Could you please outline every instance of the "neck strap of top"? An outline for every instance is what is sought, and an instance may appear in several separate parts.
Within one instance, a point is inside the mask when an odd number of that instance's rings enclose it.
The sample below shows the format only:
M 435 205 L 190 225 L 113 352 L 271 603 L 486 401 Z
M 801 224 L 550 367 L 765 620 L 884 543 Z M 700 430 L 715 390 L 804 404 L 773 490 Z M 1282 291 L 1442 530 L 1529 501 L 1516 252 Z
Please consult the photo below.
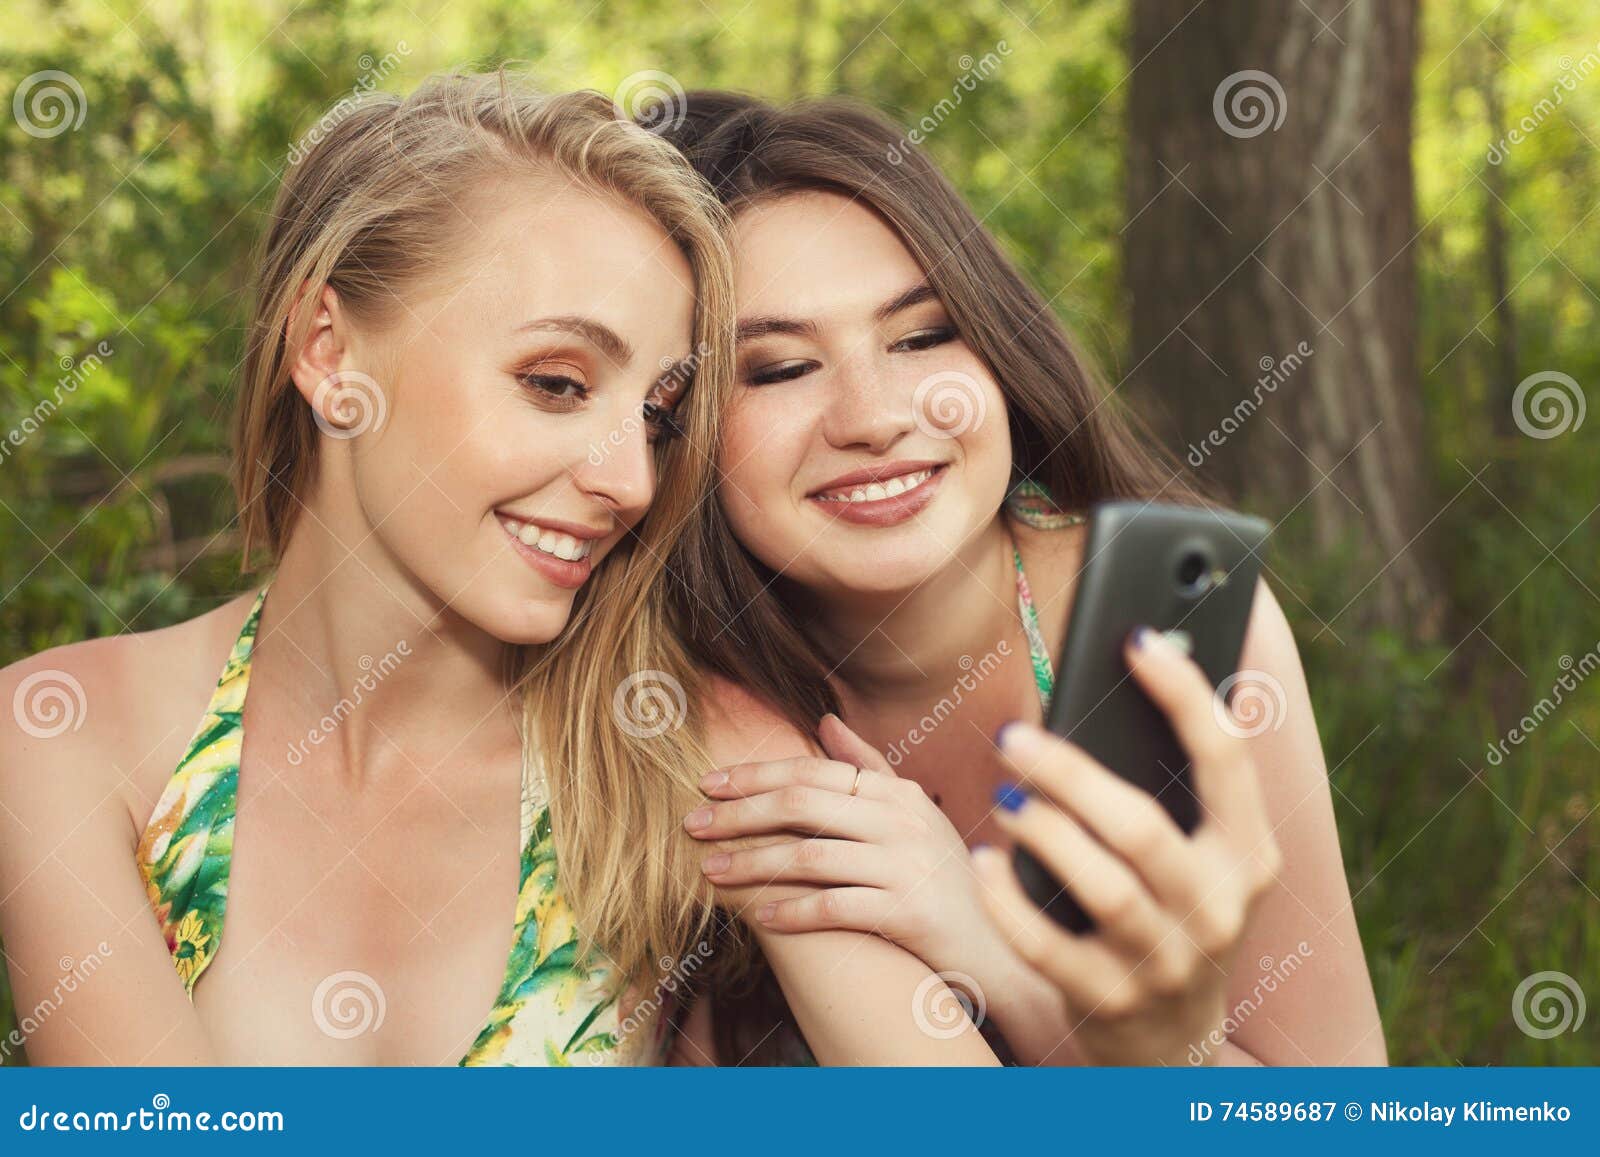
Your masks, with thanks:
M 1019 615 L 1029 647 L 1031 661 L 1042 710 L 1048 715 L 1054 682 L 1053 669 L 1050 652 L 1042 633 L 1019 549 L 1007 525 L 1015 572 Z M 1026 525 L 1039 529 L 1060 529 L 1085 523 L 1084 515 L 1059 508 L 1044 487 L 1025 478 L 1013 487 L 1005 502 L 1005 513 Z

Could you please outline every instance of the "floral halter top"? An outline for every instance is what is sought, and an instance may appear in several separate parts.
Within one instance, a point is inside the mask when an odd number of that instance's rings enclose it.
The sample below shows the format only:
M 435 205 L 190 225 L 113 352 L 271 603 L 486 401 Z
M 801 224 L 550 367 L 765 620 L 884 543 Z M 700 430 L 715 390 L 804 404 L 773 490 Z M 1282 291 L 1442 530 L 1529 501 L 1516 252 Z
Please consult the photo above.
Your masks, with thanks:
M 1019 613 L 1028 643 L 1036 685 L 1044 713 L 1048 717 L 1053 687 L 1053 668 L 1049 650 L 1041 630 L 1019 550 L 1013 541 L 1012 550 L 1015 571 Z M 1008 495 L 1005 506 L 1006 513 L 1019 521 L 1039 529 L 1058 529 L 1083 523 L 1086 519 L 1082 514 L 1064 511 L 1057 507 L 1043 486 L 1030 481 L 1024 481 L 1017 484 Z
M 606 968 L 585 968 L 577 958 L 578 940 L 572 914 L 560 891 L 549 809 L 543 798 L 543 777 L 525 764 L 522 786 L 520 884 L 506 972 L 497 999 L 460 1066 L 597 1065 L 659 1064 L 665 1058 L 668 1018 L 664 1010 L 631 1032 L 619 1018 L 615 992 Z M 180 979 L 192 1000 L 195 983 L 216 959 L 221 946 L 228 892 L 245 704 L 254 642 L 267 587 L 261 588 L 243 625 L 201 722 L 157 804 L 137 848 L 138 866 Z

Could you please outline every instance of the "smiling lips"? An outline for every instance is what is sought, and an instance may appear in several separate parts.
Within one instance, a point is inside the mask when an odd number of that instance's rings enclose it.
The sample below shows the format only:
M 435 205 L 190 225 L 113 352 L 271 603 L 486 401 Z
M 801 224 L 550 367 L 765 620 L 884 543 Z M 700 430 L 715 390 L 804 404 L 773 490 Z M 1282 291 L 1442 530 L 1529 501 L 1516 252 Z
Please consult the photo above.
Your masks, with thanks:
M 609 532 L 563 523 L 558 525 L 538 523 L 496 510 L 496 517 L 522 557 L 558 586 L 573 590 L 587 580 L 592 570 L 589 557 L 597 540 Z
M 892 526 L 908 520 L 927 506 L 935 496 L 945 470 L 945 463 L 923 462 L 895 462 L 869 467 L 839 476 L 823 487 L 811 492 L 807 497 L 822 506 L 830 517 L 860 525 L 882 527 Z

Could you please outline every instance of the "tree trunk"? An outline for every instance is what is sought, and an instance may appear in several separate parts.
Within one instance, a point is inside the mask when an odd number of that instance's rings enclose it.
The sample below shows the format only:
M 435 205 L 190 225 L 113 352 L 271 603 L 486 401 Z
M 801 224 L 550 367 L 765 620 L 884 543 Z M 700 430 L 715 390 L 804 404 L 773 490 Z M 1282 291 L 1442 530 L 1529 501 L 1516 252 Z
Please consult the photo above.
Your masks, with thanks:
M 1282 4 L 1232 0 L 1133 0 L 1125 256 L 1132 311 L 1131 398 L 1152 404 L 1156 423 L 1199 476 L 1262 514 L 1309 519 L 1318 550 L 1352 549 L 1358 575 L 1373 581 L 1337 614 L 1429 633 L 1436 629 L 1437 595 L 1421 532 L 1437 510 L 1428 500 L 1419 377 L 1415 355 L 1417 296 L 1412 248 L 1416 230 L 1410 150 L 1417 0 L 1303 0 Z

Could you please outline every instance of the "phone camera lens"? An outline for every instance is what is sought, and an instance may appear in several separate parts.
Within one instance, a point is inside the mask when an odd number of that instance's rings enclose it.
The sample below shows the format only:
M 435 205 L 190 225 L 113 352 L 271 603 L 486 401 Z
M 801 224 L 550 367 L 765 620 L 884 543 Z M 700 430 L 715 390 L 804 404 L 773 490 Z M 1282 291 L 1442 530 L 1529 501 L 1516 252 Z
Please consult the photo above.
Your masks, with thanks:
M 1180 592 L 1189 597 L 1197 597 L 1205 593 L 1211 584 L 1211 568 L 1208 559 L 1199 551 L 1188 551 L 1180 558 L 1177 569 L 1177 580 Z

